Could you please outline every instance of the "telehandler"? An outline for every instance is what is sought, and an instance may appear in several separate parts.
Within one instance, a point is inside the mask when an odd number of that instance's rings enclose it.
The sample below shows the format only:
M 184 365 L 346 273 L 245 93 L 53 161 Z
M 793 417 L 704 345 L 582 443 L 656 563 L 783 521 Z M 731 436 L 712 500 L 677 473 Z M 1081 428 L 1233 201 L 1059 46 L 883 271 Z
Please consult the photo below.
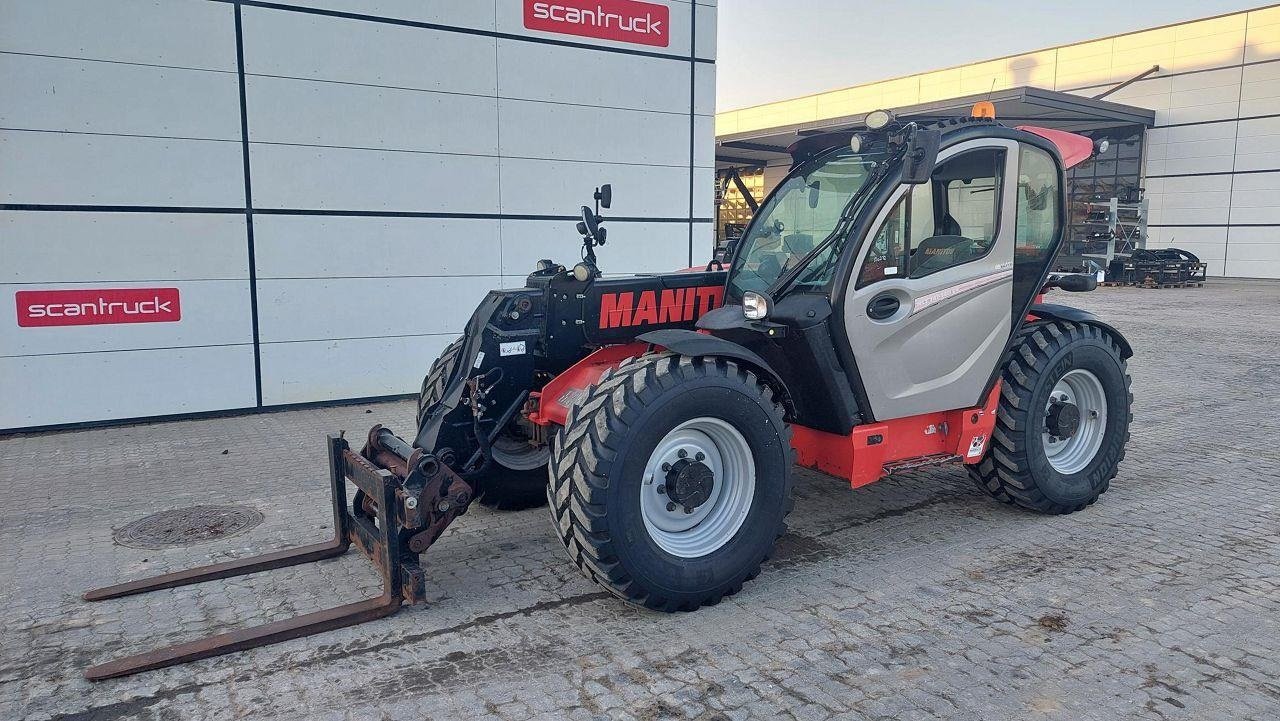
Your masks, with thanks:
M 541 260 L 523 288 L 489 291 L 458 339 L 434 362 L 421 387 L 416 434 L 409 441 L 375 425 L 358 452 L 340 435 L 327 438 L 336 537 L 326 542 L 90 591 L 84 598 L 94 601 L 314 561 L 344 553 L 354 542 L 380 569 L 385 587 L 380 597 L 123 658 L 87 669 L 86 677 L 99 680 L 264 645 L 386 616 L 423 597 L 425 580 L 418 558 L 473 501 L 508 510 L 547 503 L 556 535 L 584 575 L 623 600 L 664 611 L 689 611 L 719 602 L 756 576 L 786 526 L 795 463 L 860 487 L 899 470 L 960 462 L 980 489 L 1001 502 L 1048 514 L 1077 512 L 1097 500 L 1116 474 L 1128 440 L 1132 398 L 1126 366 L 1132 347 L 1118 331 L 1089 312 L 1043 301 L 1047 290 L 1088 291 L 1097 286 L 1094 276 L 1049 274 L 1067 219 L 1063 172 L 1097 152 L 1091 139 L 1058 130 L 997 124 L 989 104 L 978 104 L 972 116 L 925 123 L 901 121 L 885 110 L 868 114 L 864 129 L 804 137 L 792 145 L 793 168 L 760 208 L 727 262 L 663 275 L 603 276 L 594 250 L 608 240 L 599 211 L 611 204 L 607 184 L 582 211 L 583 260 L 571 268 Z

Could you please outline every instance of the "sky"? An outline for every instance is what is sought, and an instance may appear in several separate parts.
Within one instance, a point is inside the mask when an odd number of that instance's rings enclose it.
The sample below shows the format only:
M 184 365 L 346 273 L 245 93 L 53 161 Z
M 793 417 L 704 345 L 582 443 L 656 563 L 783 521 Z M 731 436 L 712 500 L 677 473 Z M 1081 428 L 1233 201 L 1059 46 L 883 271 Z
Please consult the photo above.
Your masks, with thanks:
M 985 0 L 896 0 L 888 3 L 862 0 L 718 0 L 717 110 L 724 111 L 890 78 L 1267 5 L 1265 0 Z

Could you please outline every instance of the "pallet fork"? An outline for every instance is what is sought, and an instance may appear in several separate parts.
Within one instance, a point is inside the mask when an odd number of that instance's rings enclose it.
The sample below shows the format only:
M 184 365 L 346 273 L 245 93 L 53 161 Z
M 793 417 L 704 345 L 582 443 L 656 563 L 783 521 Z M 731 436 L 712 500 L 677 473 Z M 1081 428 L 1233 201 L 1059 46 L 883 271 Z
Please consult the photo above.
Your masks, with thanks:
M 95 682 L 276 643 L 389 616 L 403 605 L 416 603 L 424 597 L 424 576 L 417 557 L 433 543 L 454 518 L 464 513 L 474 494 L 472 487 L 435 458 L 410 445 L 385 428 L 374 426 L 361 453 L 353 452 L 344 437 L 330 435 L 327 439 L 335 536 L 326 542 L 229 561 L 93 590 L 83 594 L 86 601 L 99 601 L 313 562 L 342 555 L 354 544 L 376 565 L 383 578 L 383 593 L 378 597 L 116 659 L 87 669 L 84 677 Z M 354 483 L 358 491 L 348 507 L 346 481 Z

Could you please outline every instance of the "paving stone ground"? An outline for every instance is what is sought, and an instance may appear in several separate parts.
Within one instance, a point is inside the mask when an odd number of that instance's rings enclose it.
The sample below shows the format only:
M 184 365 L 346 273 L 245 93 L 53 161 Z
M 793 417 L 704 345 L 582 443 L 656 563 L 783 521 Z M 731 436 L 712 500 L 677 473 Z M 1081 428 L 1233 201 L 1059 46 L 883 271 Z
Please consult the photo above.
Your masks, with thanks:
M 92 685 L 80 678 L 83 667 L 118 655 L 377 595 L 378 576 L 359 554 L 310 565 L 93 605 L 78 599 L 83 590 L 136 577 L 321 540 L 330 532 L 322 437 L 340 428 L 358 436 L 375 421 L 409 433 L 413 408 L 402 402 L 0 438 L 0 719 L 835 719 L 1278 719 L 1280 709 L 1280 283 L 1218 281 L 1188 290 L 1107 289 L 1059 298 L 1098 311 L 1126 333 L 1139 353 L 1131 362 L 1136 415 L 1127 458 L 1110 490 L 1094 507 L 1067 517 L 1042 517 L 1002 506 L 978 493 L 958 466 L 914 472 L 854 491 L 832 479 L 799 470 L 790 531 L 760 578 L 723 604 L 691 614 L 665 615 L 629 607 L 590 584 L 568 563 L 542 508 L 513 514 L 473 509 L 424 557 L 430 601 L 383 620 L 239 654 Z M 200 504 L 243 504 L 262 511 L 266 521 L 241 536 L 158 552 L 112 544 L 112 530 L 153 512 Z

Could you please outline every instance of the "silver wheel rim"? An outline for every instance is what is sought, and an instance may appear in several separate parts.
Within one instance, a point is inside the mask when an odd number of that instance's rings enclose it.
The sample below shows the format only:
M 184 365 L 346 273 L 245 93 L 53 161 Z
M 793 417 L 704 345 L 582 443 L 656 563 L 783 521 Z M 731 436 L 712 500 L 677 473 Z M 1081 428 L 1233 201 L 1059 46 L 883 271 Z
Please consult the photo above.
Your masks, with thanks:
M 511 470 L 520 471 L 527 471 L 546 466 L 550 458 L 550 448 L 545 445 L 535 445 L 505 433 L 495 440 L 491 447 L 491 454 L 494 461 Z
M 696 558 L 705 556 L 724 546 L 739 530 L 751 509 L 754 497 L 756 476 L 753 454 L 745 438 L 729 423 L 716 418 L 700 417 L 682 423 L 671 431 L 657 444 L 646 465 L 640 489 L 641 516 L 649 535 L 658 546 L 668 553 L 681 558 Z M 713 487 L 707 500 L 688 514 L 679 504 L 672 510 L 667 509 L 672 500 L 658 489 L 665 487 L 666 473 L 662 468 L 663 464 L 675 464 L 683 457 L 693 460 L 702 453 L 702 461 L 714 474 Z
M 1051 466 L 1059 473 L 1072 474 L 1081 471 L 1092 461 L 1101 447 L 1105 434 L 1107 419 L 1106 395 L 1101 381 L 1092 372 L 1082 369 L 1074 369 L 1065 374 L 1056 384 L 1045 407 L 1046 417 L 1052 408 L 1055 400 L 1061 403 L 1073 403 L 1080 411 L 1080 426 L 1074 434 L 1064 439 L 1051 436 L 1046 426 L 1042 426 L 1042 440 L 1046 456 Z

